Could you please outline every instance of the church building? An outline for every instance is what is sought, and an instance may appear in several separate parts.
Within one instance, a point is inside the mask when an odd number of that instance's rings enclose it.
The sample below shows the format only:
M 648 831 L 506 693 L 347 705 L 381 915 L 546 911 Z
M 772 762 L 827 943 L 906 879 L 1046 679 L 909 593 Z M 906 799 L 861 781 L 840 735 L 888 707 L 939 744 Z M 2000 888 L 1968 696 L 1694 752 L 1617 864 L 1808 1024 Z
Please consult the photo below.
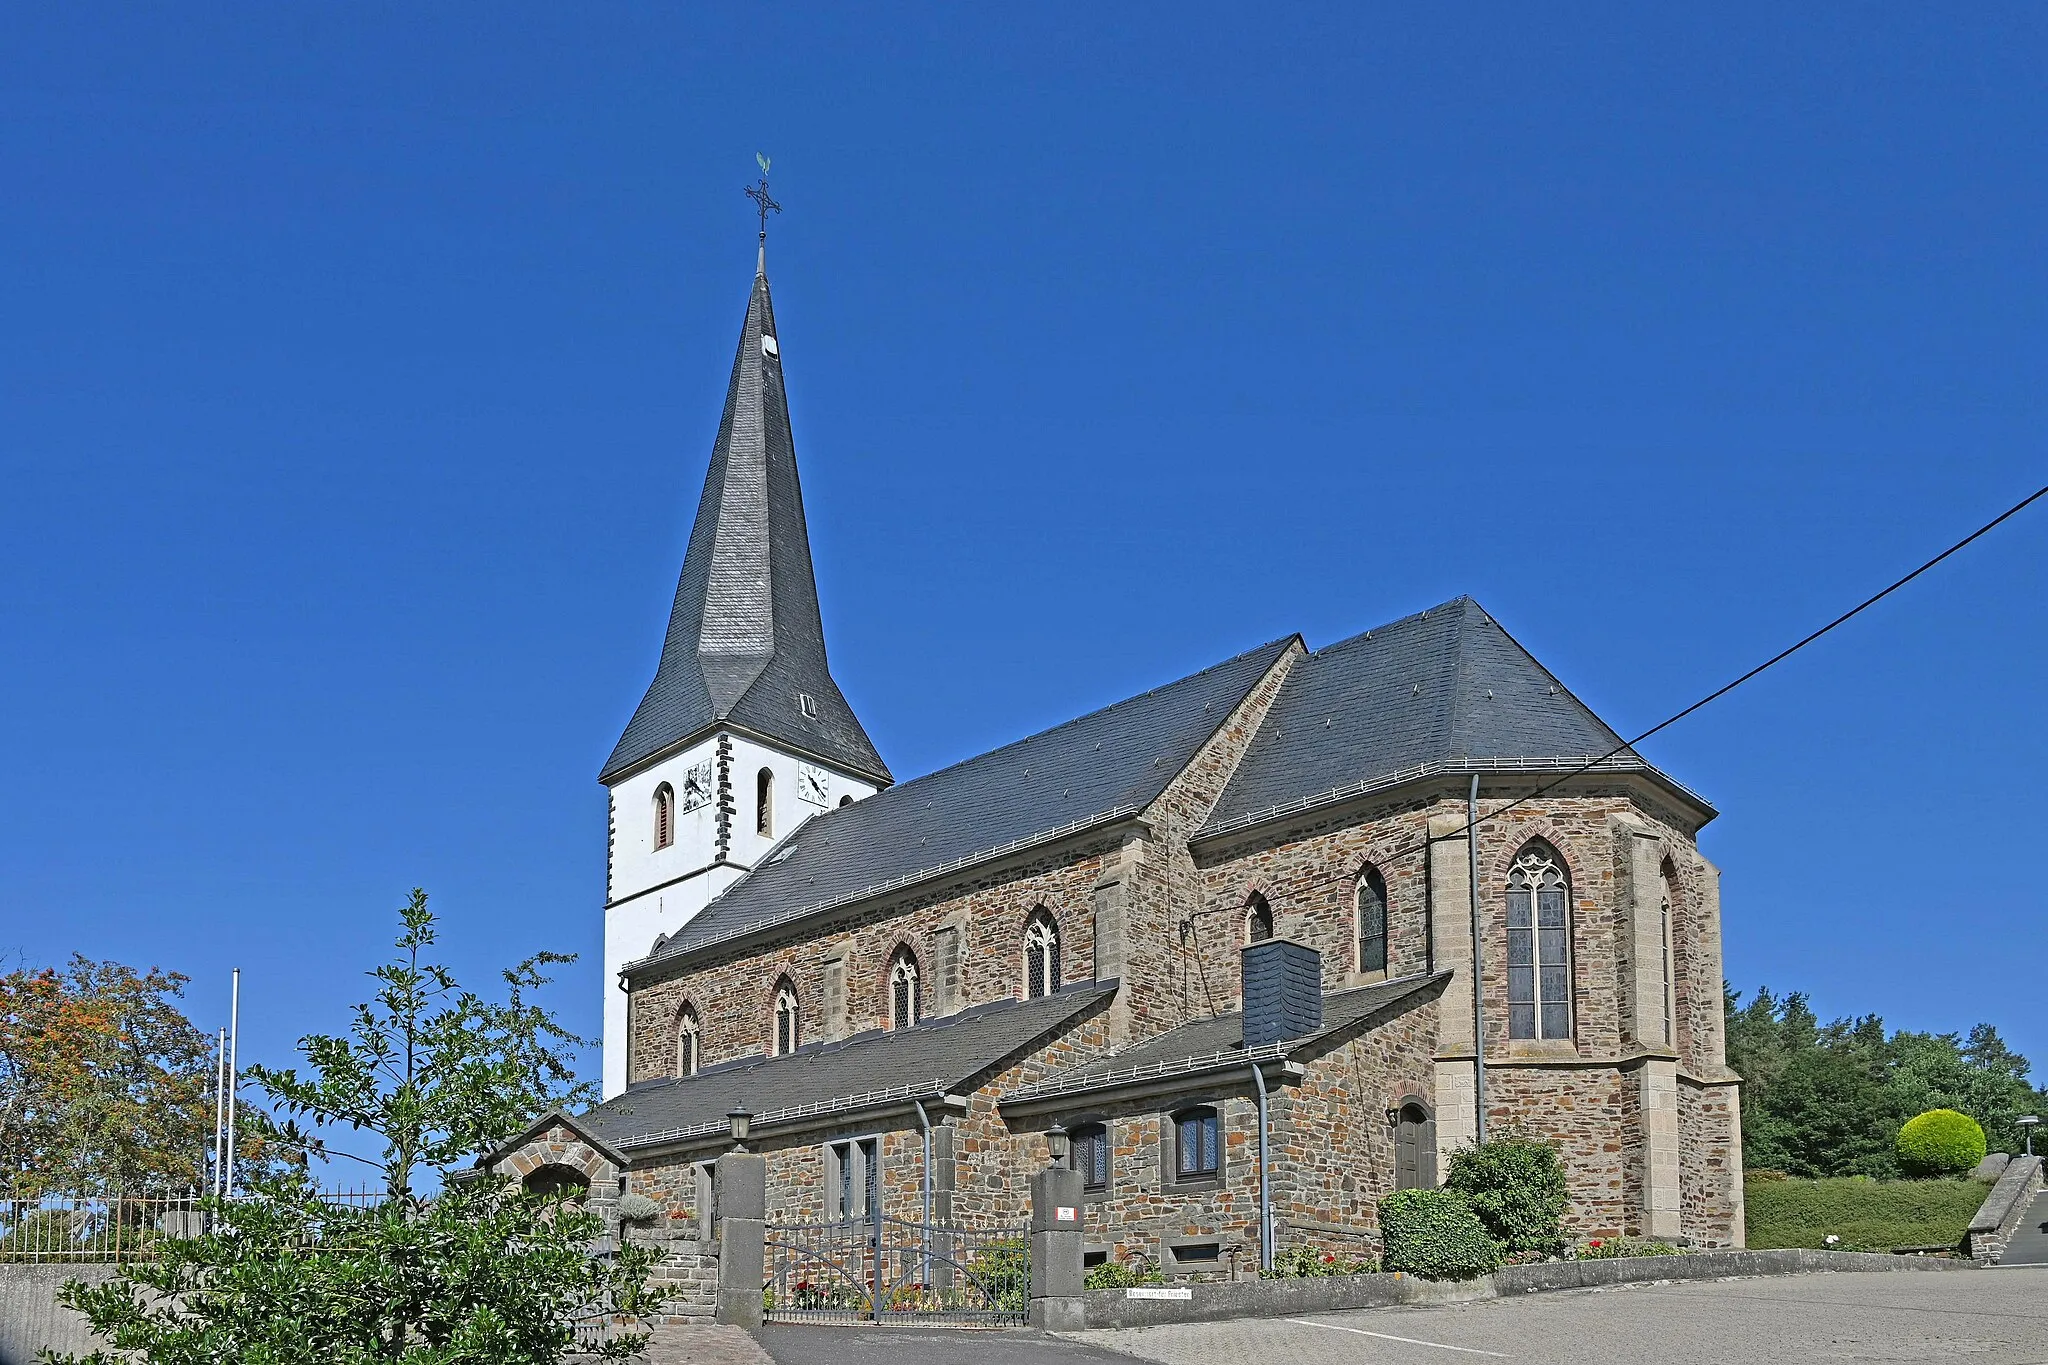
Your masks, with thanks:
M 793 1224 L 890 1217 L 971 1228 L 1021 1223 L 1029 1176 L 1058 1153 L 1082 1173 L 1088 1259 L 1146 1260 L 1171 1277 L 1246 1274 L 1288 1247 L 1376 1255 L 1378 1201 L 1397 1188 L 1436 1184 L 1448 1153 L 1484 1132 L 1536 1134 L 1564 1153 L 1576 1236 L 1638 1235 L 1727 1247 L 1743 1237 L 1737 1080 L 1724 1063 L 1718 873 L 1695 846 L 1712 807 L 1637 755 L 1475 601 L 1463 597 L 1316 647 L 1292 635 L 942 770 L 897 784 L 828 668 L 765 260 L 753 281 L 722 415 L 655 676 L 599 776 L 611 798 L 605 943 L 604 1103 L 580 1115 L 551 1115 L 492 1161 L 521 1175 L 649 1196 L 679 1240 L 709 1224 L 707 1163 L 730 1146 L 728 1114 L 743 1110 L 768 1168 L 768 1219 Z

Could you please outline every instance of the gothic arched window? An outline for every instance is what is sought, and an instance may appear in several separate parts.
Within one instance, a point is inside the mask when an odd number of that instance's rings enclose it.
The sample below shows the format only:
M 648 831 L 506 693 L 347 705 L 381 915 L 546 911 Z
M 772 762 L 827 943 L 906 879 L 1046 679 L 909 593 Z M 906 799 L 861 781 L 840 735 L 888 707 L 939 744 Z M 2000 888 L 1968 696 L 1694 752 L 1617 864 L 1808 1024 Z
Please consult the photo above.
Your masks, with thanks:
M 770 769 L 764 767 L 757 773 L 756 792 L 757 805 L 756 820 L 757 835 L 766 838 L 772 838 L 774 829 L 773 808 L 774 775 Z
M 898 948 L 892 958 L 889 974 L 890 1000 L 890 1027 L 905 1028 L 915 1025 L 920 1020 L 922 1003 L 920 973 L 916 958 L 908 946 Z
M 665 782 L 658 786 L 654 795 L 654 849 L 659 850 L 669 847 L 674 841 L 674 792 L 671 785 Z
M 1547 844 L 1532 842 L 1517 856 L 1509 872 L 1507 895 L 1507 923 L 1510 1038 L 1518 1039 L 1562 1039 L 1571 1037 L 1569 880 L 1561 859 Z
M 1388 905 L 1385 884 L 1377 870 L 1369 866 L 1360 875 L 1356 889 L 1357 931 L 1357 970 L 1364 973 L 1385 971 L 1388 966 Z
M 785 1055 L 794 1051 L 799 1045 L 799 1007 L 797 993 L 789 978 L 784 977 L 778 981 L 774 994 L 773 1013 L 774 1045 L 772 1051 L 774 1055 Z
M 695 1074 L 699 1068 L 701 1059 L 701 1029 L 698 1017 L 693 1007 L 686 1003 L 679 1012 L 676 1041 L 676 1076 L 686 1078 Z
M 1061 948 L 1058 926 L 1051 913 L 1041 906 L 1033 912 L 1028 920 L 1024 939 L 1025 965 L 1025 999 L 1035 999 L 1057 992 L 1062 983 Z
M 1263 896 L 1254 892 L 1247 904 L 1245 914 L 1245 940 L 1248 945 L 1272 939 L 1275 931 L 1274 919 L 1271 909 Z

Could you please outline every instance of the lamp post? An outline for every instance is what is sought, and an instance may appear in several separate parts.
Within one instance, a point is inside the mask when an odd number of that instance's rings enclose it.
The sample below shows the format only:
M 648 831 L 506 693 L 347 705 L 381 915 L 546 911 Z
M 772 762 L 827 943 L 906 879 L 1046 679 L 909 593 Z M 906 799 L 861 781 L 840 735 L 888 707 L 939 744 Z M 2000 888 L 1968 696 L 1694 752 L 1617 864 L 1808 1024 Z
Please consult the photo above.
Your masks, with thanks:
M 751 1114 L 743 1104 L 739 1104 L 727 1114 L 729 1133 L 735 1151 L 744 1153 L 751 1128 Z
M 1071 1141 L 1069 1133 L 1063 1125 L 1055 1123 L 1045 1132 L 1051 1164 L 1056 1167 L 1062 1167 L 1067 1164 L 1071 1148 Z
M 2038 1115 L 2030 1114 L 2019 1116 L 2016 1122 L 2024 1131 L 2025 1155 L 2032 1156 L 2032 1135 L 2035 1127 L 2039 1125 L 2041 1121 Z

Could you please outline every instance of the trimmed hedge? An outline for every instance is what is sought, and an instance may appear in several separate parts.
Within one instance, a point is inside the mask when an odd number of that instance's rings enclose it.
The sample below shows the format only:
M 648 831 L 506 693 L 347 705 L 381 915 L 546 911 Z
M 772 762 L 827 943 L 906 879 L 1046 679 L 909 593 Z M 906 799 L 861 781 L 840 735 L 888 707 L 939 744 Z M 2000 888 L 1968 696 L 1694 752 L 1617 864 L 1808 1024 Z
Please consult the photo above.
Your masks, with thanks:
M 1556 1256 L 1568 1246 L 1561 1222 L 1569 1197 L 1564 1170 L 1555 1146 L 1526 1137 L 1510 1135 L 1452 1152 L 1444 1187 L 1461 1193 L 1504 1255 Z
M 1496 1269 L 1500 1262 L 1500 1251 L 1461 1193 L 1447 1189 L 1401 1189 L 1380 1202 L 1378 1207 L 1383 1246 L 1382 1266 L 1386 1271 L 1411 1273 L 1428 1279 L 1468 1280 Z
M 1933 1109 L 1910 1119 L 1901 1129 L 1896 1140 L 1896 1153 L 1901 1169 L 1911 1176 L 1934 1176 L 1961 1173 L 1970 1170 L 1983 1160 L 1987 1151 L 1986 1137 L 1981 1126 L 1968 1116 L 1952 1109 Z
M 1839 1237 L 1834 1250 L 1886 1252 L 1900 1247 L 1957 1246 L 1986 1196 L 1986 1186 L 1973 1181 L 1952 1179 L 1883 1181 L 1856 1178 L 1794 1179 L 1745 1182 L 1746 1242 L 1753 1249 L 1790 1248 L 1826 1249 L 1828 1235 Z

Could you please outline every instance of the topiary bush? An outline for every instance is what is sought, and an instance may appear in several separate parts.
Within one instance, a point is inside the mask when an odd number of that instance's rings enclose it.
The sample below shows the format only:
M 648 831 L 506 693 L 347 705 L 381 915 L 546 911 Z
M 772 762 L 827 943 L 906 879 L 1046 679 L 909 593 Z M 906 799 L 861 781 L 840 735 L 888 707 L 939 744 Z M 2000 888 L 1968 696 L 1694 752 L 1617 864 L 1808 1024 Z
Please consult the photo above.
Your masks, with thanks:
M 1901 1168 L 1909 1175 L 1922 1176 L 1952 1175 L 1969 1171 L 1986 1158 L 1987 1146 L 1984 1130 L 1973 1118 L 1952 1109 L 1933 1109 L 1910 1119 L 1901 1129 L 1896 1140 L 1896 1154 Z
M 1460 1193 L 1505 1255 L 1530 1253 L 1548 1257 L 1561 1253 L 1567 1244 L 1561 1220 L 1569 1198 L 1562 1164 L 1555 1146 L 1526 1137 L 1511 1135 L 1453 1151 L 1444 1187 Z
M 1379 1203 L 1379 1220 L 1383 1243 L 1382 1265 L 1385 1270 L 1410 1273 L 1429 1279 L 1468 1279 L 1494 1270 L 1500 1263 L 1499 1249 L 1462 1194 L 1450 1189 L 1409 1189 L 1395 1192 Z

